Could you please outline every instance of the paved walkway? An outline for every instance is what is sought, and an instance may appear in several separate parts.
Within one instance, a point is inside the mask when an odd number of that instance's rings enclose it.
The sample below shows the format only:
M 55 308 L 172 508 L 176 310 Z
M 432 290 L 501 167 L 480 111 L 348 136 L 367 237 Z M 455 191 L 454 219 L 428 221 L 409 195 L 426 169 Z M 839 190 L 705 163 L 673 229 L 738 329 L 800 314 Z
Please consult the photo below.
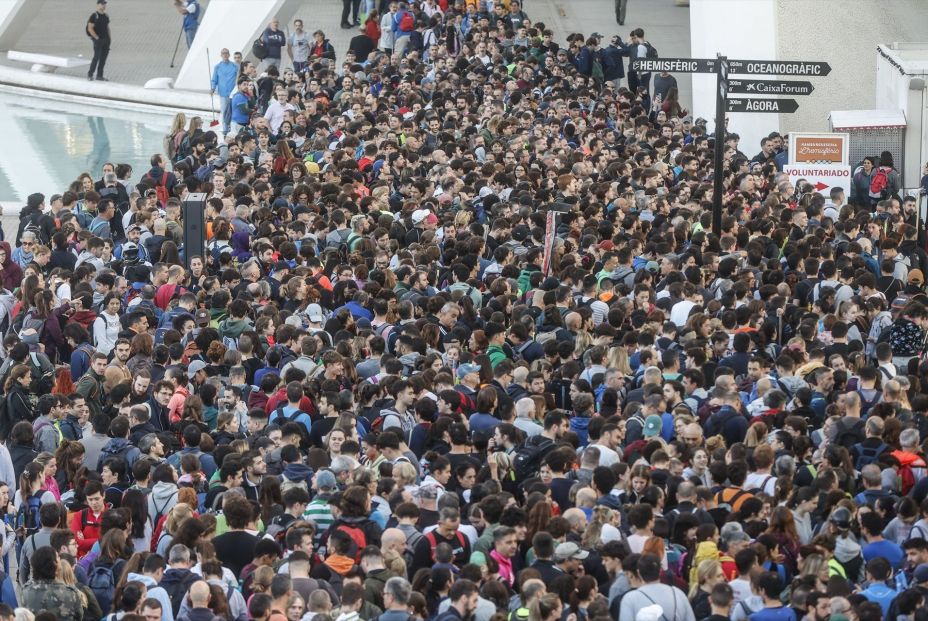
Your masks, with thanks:
M 662 56 L 690 56 L 689 9 L 674 6 L 674 0 L 629 0 L 626 25 L 621 27 L 615 22 L 613 0 L 525 0 L 525 10 L 534 21 L 540 21 L 555 31 L 555 40 L 562 41 L 569 34 L 575 32 L 587 34 L 598 31 L 607 38 L 620 33 L 625 39 L 632 28 L 641 27 Z M 140 85 L 155 77 L 175 77 L 185 57 L 186 43 L 180 42 L 174 68 L 169 65 L 181 28 L 181 18 L 169 0 L 115 0 L 108 5 L 114 42 L 107 63 L 106 75 L 112 81 Z M 93 9 L 93 3 L 77 0 L 46 0 L 38 16 L 11 48 L 28 52 L 41 52 L 58 55 L 92 57 L 92 45 L 82 28 Z M 342 30 L 339 26 L 342 4 L 340 0 L 307 0 L 296 15 L 304 19 L 308 30 L 323 29 L 327 34 L 341 59 L 355 30 Z M 690 82 L 688 74 L 678 77 L 683 102 L 690 102 Z M 82 77 L 85 70 L 59 70 L 61 74 Z M 0 63 L 23 67 L 23 63 L 12 63 L 2 54 Z M 208 0 L 200 1 L 208 9 Z M 48 36 L 53 29 L 55 36 Z

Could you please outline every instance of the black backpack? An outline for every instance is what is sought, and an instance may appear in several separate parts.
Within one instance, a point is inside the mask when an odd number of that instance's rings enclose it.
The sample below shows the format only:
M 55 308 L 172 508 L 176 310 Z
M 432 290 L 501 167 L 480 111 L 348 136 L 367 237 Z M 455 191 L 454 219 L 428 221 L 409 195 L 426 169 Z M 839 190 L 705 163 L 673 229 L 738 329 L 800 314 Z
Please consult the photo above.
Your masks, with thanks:
M 252 55 L 254 55 L 256 59 L 260 60 L 264 60 L 268 54 L 268 50 L 267 46 L 263 40 L 264 39 L 260 37 L 254 41 L 252 48 Z
M 513 467 L 517 481 L 523 481 L 535 475 L 539 470 L 543 459 L 555 446 L 553 441 L 546 437 L 541 435 L 536 435 L 525 440 L 515 451 L 513 458 Z

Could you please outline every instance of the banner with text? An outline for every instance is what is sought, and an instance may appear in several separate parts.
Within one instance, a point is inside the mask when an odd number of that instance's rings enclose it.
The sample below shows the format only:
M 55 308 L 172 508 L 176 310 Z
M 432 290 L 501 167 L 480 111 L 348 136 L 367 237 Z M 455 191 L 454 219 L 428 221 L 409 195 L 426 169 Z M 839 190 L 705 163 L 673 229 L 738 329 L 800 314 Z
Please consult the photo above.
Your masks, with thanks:
M 789 134 L 789 144 L 788 149 L 789 165 L 810 164 L 848 165 L 849 137 L 847 133 L 794 133 Z
M 782 171 L 787 174 L 791 183 L 795 185 L 801 178 L 812 184 L 816 192 L 820 193 L 827 197 L 832 188 L 838 187 L 843 189 L 846 196 L 850 194 L 851 174 L 851 167 L 846 165 L 810 164 L 786 165 Z

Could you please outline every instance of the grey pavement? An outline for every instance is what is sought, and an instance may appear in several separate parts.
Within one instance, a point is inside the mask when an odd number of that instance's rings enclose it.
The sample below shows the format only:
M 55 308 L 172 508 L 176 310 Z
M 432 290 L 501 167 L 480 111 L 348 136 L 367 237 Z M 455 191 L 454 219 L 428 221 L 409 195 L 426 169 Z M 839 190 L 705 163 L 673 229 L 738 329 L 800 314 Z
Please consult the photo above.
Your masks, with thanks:
M 664 57 L 688 57 L 690 53 L 689 9 L 675 6 L 674 0 L 630 0 L 625 26 L 618 26 L 615 19 L 613 0 L 525 0 L 524 9 L 533 21 L 542 22 L 554 31 L 556 41 L 563 42 L 568 34 L 578 32 L 587 35 L 597 31 L 609 39 L 614 33 L 626 38 L 635 27 L 643 27 L 647 38 Z M 114 0 L 108 4 L 113 40 L 105 75 L 112 81 L 138 85 L 157 77 L 176 77 L 186 55 L 186 43 L 181 39 L 174 68 L 170 68 L 171 58 L 181 31 L 181 18 L 169 0 Z M 39 14 L 10 47 L 19 51 L 47 53 L 55 55 L 92 57 L 91 42 L 82 29 L 93 8 L 93 3 L 77 0 L 46 0 Z M 295 15 L 303 18 L 308 30 L 323 29 L 330 39 L 340 59 L 358 30 L 344 30 L 339 27 L 342 4 L 340 0 L 306 0 Z M 685 74 L 677 76 L 682 101 L 689 105 L 691 89 L 690 76 Z M 84 77 L 86 69 L 60 70 L 59 74 Z M 8 61 L 3 53 L 0 63 L 26 68 L 25 64 Z M 202 5 L 208 10 L 208 0 L 201 0 Z

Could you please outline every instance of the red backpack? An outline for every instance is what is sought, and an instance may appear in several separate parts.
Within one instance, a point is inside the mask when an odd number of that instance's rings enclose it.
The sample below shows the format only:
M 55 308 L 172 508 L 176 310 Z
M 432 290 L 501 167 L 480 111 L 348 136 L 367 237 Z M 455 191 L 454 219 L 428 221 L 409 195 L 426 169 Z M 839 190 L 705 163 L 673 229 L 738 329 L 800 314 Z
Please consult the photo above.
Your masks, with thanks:
M 399 29 L 404 32 L 412 32 L 415 28 L 415 19 L 411 12 L 406 11 L 401 18 L 399 24 Z
M 168 176 L 168 172 L 164 171 L 159 183 L 156 184 L 154 188 L 158 201 L 163 209 L 165 207 L 170 195 L 167 186 Z M 149 175 L 148 179 L 152 179 Z
M 356 563 L 360 563 L 361 552 L 367 545 L 366 536 L 361 528 L 343 523 L 338 525 L 335 529 L 346 533 L 353 540 L 353 545 L 346 556 L 353 557 Z
M 876 172 L 871 181 L 870 188 L 870 196 L 884 198 L 886 197 L 888 182 L 888 173 L 891 169 L 884 167 L 879 167 Z

